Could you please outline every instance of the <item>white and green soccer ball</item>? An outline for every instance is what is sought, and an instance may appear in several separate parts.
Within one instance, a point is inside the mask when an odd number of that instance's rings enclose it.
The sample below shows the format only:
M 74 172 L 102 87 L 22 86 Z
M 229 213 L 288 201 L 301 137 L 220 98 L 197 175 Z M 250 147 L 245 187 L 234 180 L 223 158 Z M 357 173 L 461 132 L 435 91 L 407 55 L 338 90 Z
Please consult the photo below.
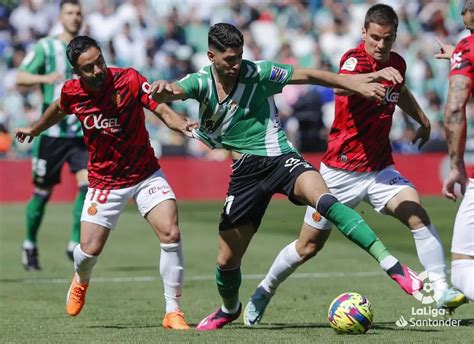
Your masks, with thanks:
M 338 333 L 343 334 L 364 334 L 372 327 L 374 314 L 370 303 L 366 297 L 354 292 L 347 292 L 336 297 L 329 307 L 328 314 L 328 319 L 332 328 Z

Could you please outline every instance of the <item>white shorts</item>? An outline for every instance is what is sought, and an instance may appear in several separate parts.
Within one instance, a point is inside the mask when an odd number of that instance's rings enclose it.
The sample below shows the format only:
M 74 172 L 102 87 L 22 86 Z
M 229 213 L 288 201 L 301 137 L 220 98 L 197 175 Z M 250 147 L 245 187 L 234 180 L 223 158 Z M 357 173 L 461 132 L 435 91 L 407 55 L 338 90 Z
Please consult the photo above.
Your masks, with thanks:
M 463 199 L 457 213 L 454 226 L 451 252 L 466 255 L 474 256 L 474 178 L 471 178 L 468 185 Z
M 145 217 L 155 206 L 164 201 L 170 199 L 175 199 L 175 195 L 164 175 L 160 169 L 146 179 L 131 187 L 111 190 L 101 190 L 93 188 L 89 188 L 84 202 L 81 219 L 83 221 L 94 223 L 110 229 L 114 229 L 117 223 L 119 217 L 124 207 L 132 197 L 133 198 L 141 215 Z
M 394 196 L 407 187 L 414 187 L 412 183 L 406 179 L 391 165 L 380 171 L 372 172 L 352 172 L 329 167 L 321 162 L 320 172 L 330 191 L 339 201 L 350 208 L 354 208 L 362 201 L 369 203 L 377 212 L 384 213 L 385 206 Z M 308 206 L 304 218 L 304 222 L 314 228 L 322 230 L 328 230 L 332 228 L 332 223 L 323 217 L 319 217 L 319 221 L 314 221 L 313 216 L 315 209 Z

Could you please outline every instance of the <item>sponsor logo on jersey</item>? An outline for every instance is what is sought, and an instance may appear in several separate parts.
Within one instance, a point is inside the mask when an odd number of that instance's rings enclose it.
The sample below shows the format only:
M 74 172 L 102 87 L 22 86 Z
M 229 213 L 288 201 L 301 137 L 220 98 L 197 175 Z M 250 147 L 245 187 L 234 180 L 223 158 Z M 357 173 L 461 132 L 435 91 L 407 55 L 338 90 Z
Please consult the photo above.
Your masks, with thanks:
M 354 71 L 358 61 L 356 58 L 352 57 L 348 58 L 350 59 L 347 59 L 341 68 L 341 70 Z
M 120 125 L 118 121 L 118 118 L 103 118 L 103 114 L 99 114 L 98 116 L 96 115 L 92 115 L 86 116 L 83 122 L 85 128 L 88 129 L 113 129 L 113 131 L 118 131 L 120 130 L 115 128 L 120 128 Z
M 88 215 L 92 216 L 96 215 L 98 211 L 97 209 L 97 205 L 94 201 L 89 207 L 87 211 Z
M 148 191 L 149 195 L 152 195 L 158 192 L 161 192 L 161 194 L 165 195 L 171 192 L 171 190 L 169 186 L 168 185 L 165 185 L 156 187 L 154 186 L 149 188 Z
M 382 104 L 393 103 L 397 103 L 399 99 L 399 92 L 394 92 L 395 86 L 391 86 L 386 88 L 386 91 L 384 99 L 382 100 Z
M 280 67 L 274 66 L 272 66 L 269 78 L 270 81 L 273 81 L 279 83 L 283 83 L 286 79 L 288 75 L 288 71 Z
M 458 69 L 460 69 L 462 64 L 462 52 L 457 52 L 459 53 L 453 53 L 453 54 L 450 60 L 451 64 L 451 70 Z
M 205 120 L 204 124 L 204 128 L 207 133 L 211 133 L 213 132 L 214 124 L 215 122 L 209 119 Z

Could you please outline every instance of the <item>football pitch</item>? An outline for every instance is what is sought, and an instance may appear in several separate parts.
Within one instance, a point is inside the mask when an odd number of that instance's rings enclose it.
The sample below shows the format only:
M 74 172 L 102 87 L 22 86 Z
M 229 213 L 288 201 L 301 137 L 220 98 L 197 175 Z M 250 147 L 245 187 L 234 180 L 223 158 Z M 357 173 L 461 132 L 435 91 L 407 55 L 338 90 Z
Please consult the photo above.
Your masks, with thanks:
M 127 207 L 94 270 L 84 309 L 78 317 L 72 318 L 65 315 L 65 298 L 72 274 L 72 264 L 66 258 L 65 251 L 69 233 L 71 204 L 49 204 L 39 236 L 41 272 L 25 272 L 20 264 L 20 246 L 23 238 L 24 204 L 7 205 L 1 204 L 0 220 L 0 343 L 74 343 L 78 342 L 93 343 L 112 342 L 135 343 L 297 343 L 472 343 L 474 336 L 474 304 L 463 305 L 451 316 L 435 316 L 430 307 L 405 294 L 378 266 L 370 256 L 345 238 L 334 227 L 330 238 L 320 254 L 299 268 L 295 274 L 282 284 L 268 308 L 260 326 L 253 328 L 245 327 L 241 318 L 218 332 L 207 333 L 195 331 L 171 331 L 160 328 L 164 310 L 163 290 L 158 270 L 159 242 L 133 205 Z M 182 202 L 178 203 L 185 258 L 185 279 L 182 304 L 188 322 L 194 325 L 220 305 L 214 279 L 215 263 L 217 248 L 217 226 L 222 206 L 221 202 Z M 258 232 L 245 256 L 242 267 L 243 278 L 240 297 L 245 304 L 280 249 L 297 237 L 304 212 L 304 207 L 297 207 L 284 200 L 273 200 Z M 328 306 L 337 295 L 350 291 L 361 293 L 369 299 L 374 309 L 374 326 L 366 335 L 338 335 L 331 329 L 327 320 Z M 365 206 L 358 209 L 394 255 L 417 271 L 423 271 L 417 259 L 412 237 L 408 230 L 391 218 L 378 215 Z M 440 198 L 423 198 L 424 203 L 441 236 L 448 256 L 454 215 L 459 204 Z M 442 326 L 450 317 L 458 326 Z M 406 326 L 395 325 L 402 317 L 408 321 Z

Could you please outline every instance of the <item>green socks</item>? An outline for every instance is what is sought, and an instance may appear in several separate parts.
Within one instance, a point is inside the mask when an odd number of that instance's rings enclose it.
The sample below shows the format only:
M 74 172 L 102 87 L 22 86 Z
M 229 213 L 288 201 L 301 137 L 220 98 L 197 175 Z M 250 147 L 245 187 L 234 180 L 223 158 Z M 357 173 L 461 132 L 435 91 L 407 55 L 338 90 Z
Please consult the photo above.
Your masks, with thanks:
M 336 202 L 331 205 L 324 216 L 336 225 L 339 230 L 348 238 L 366 251 L 379 262 L 390 254 L 378 237 L 357 212 L 339 202 Z
M 41 224 L 43 217 L 46 205 L 48 201 L 50 193 L 41 194 L 35 192 L 26 207 L 26 240 L 30 241 L 31 243 L 36 244 L 37 240 L 37 233 Z
M 223 300 L 223 306 L 229 310 L 234 309 L 238 306 L 239 302 L 239 290 L 241 283 L 241 272 L 240 267 L 230 270 L 222 270 L 217 267 L 216 272 L 216 282 L 219 293 Z
M 81 217 L 84 200 L 87 193 L 87 186 L 85 187 L 80 187 L 77 195 L 73 205 L 72 216 L 73 217 L 72 228 L 70 239 L 70 242 L 80 243 L 80 235 Z

